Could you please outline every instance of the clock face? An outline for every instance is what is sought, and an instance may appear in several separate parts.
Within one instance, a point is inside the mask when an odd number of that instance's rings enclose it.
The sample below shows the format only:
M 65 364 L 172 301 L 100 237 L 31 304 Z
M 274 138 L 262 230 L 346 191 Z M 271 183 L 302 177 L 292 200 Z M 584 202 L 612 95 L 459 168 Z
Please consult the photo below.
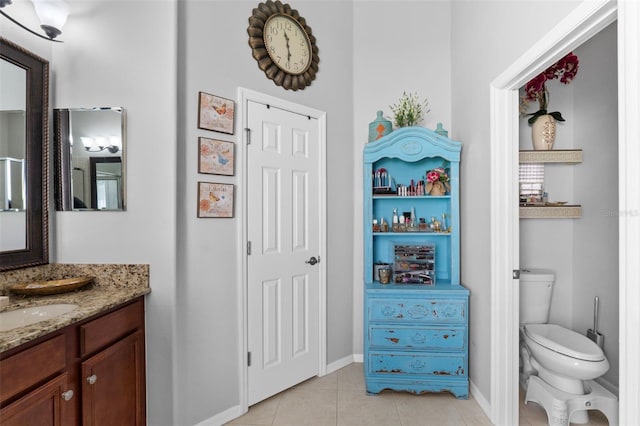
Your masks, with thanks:
M 263 35 L 265 47 L 274 64 L 281 69 L 286 72 L 293 75 L 300 75 L 306 72 L 310 65 L 312 60 L 311 47 L 309 37 L 297 21 L 286 15 L 278 14 L 274 14 L 265 23 Z
M 311 85 L 314 80 L 319 69 L 319 51 L 316 39 L 306 21 L 296 10 L 278 0 L 263 0 L 252 12 L 247 30 L 249 37 L 248 43 L 251 48 L 252 56 L 257 62 L 259 68 L 265 73 L 266 77 L 286 90 L 302 90 Z

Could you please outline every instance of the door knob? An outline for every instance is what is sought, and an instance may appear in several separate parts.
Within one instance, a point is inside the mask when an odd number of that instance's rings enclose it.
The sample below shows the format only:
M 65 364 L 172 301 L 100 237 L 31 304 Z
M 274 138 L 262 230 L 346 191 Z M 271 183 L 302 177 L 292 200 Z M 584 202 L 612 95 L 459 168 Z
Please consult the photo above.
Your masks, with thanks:
M 97 376 L 95 374 L 86 378 L 86 380 L 89 384 L 93 385 L 97 380 Z
M 318 263 L 319 261 L 319 259 L 315 257 L 312 257 L 308 260 L 304 262 L 307 264 L 314 265 Z
M 74 395 L 74 394 L 73 390 L 67 390 L 61 394 L 62 398 L 64 401 L 68 401 L 72 399 Z

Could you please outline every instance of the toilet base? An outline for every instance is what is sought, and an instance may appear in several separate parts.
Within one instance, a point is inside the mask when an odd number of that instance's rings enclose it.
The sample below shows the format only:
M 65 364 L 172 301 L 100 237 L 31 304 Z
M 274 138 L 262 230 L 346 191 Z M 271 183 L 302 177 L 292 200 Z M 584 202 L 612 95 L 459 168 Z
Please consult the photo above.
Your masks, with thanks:
M 531 401 L 537 403 L 545 409 L 548 419 L 549 426 L 568 426 L 572 415 L 577 412 L 589 410 L 600 410 L 607 418 L 611 426 L 618 426 L 618 401 L 615 395 L 610 392 L 593 380 L 585 381 L 585 385 L 591 391 L 584 395 L 577 395 L 564 392 L 549 385 L 537 376 L 533 375 L 529 377 L 528 384 L 525 396 L 525 404 Z

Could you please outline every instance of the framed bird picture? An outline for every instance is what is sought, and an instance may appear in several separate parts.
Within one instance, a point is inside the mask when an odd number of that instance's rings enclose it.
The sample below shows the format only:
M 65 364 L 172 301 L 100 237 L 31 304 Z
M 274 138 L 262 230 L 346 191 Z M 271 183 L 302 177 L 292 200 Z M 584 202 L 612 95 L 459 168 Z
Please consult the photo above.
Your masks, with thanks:
M 206 130 L 210 130 L 223 133 L 234 134 L 234 127 L 235 105 L 234 101 L 224 98 L 203 92 L 199 92 L 198 123 L 198 128 Z
M 232 218 L 234 214 L 234 184 L 229 184 L 202 182 L 198 182 L 198 218 Z
M 234 176 L 234 143 L 226 141 L 212 139 L 204 137 L 199 137 L 198 162 L 198 173 L 211 174 Z

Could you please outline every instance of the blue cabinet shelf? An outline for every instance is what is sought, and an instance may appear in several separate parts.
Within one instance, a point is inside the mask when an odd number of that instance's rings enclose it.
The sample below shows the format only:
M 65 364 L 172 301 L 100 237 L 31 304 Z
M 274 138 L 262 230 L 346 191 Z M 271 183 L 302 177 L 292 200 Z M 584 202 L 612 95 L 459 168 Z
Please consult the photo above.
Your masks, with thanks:
M 379 140 L 367 144 L 364 151 L 364 346 L 364 362 L 366 389 L 369 394 L 376 394 L 385 389 L 420 393 L 448 391 L 460 399 L 468 399 L 468 314 L 469 292 L 460 282 L 459 167 L 462 144 L 424 128 L 410 127 L 397 130 Z M 446 168 L 450 178 L 448 194 L 442 195 L 416 195 L 374 194 L 373 183 L 377 172 L 384 169 L 385 175 L 393 176 L 394 182 L 389 182 L 390 191 L 397 184 L 416 186 L 422 180 L 420 187 L 426 183 L 426 172 L 438 167 Z M 422 217 L 427 223 L 441 219 L 447 232 L 374 232 L 372 224 L 374 219 L 391 224 L 394 209 L 399 215 L 412 212 L 417 220 Z M 380 283 L 375 275 L 374 263 L 388 263 L 394 272 L 408 271 L 399 266 L 419 269 L 428 267 L 434 269 L 423 272 L 435 276 L 433 282 L 424 284 L 392 282 L 387 284 Z M 430 256 L 428 261 L 418 260 L 420 252 L 406 261 L 398 257 L 398 247 L 422 249 Z

